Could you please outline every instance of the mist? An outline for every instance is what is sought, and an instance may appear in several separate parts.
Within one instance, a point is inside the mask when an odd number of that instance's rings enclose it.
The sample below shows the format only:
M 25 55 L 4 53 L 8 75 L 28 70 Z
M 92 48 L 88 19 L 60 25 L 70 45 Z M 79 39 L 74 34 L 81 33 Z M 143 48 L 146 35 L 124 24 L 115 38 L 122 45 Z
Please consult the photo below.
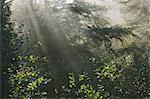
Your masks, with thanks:
M 5 87 L 9 84 L 8 88 L 3 88 L 5 96 L 3 97 L 20 98 L 46 98 L 76 98 L 99 99 L 103 99 L 141 98 L 145 98 L 149 97 L 150 87 L 149 89 L 150 55 L 150 31 L 149 27 L 150 21 L 150 9 L 148 0 L 138 0 L 134 1 L 128 0 L 16 0 L 8 1 L 6 0 L 3 9 L 3 24 L 2 45 L 4 53 L 3 58 L 3 65 L 5 69 L 3 79 Z

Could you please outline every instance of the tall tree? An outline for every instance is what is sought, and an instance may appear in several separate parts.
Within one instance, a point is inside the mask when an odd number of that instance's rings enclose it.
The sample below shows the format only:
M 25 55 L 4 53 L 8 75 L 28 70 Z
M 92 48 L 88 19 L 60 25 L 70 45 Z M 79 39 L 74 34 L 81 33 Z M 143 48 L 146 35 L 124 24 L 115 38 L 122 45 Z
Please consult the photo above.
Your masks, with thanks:
M 16 36 L 13 31 L 13 24 L 10 20 L 11 10 L 10 12 L 11 1 L 3 0 L 2 0 L 2 4 L 1 19 L 1 30 L 2 28 L 1 33 L 1 71 L 2 75 L 1 73 L 2 77 L 1 75 L 2 79 L 1 77 L 2 82 L 1 86 L 3 86 L 1 91 L 2 91 L 2 96 L 0 97 L 4 98 L 8 98 L 9 89 L 8 78 L 8 72 L 7 70 L 9 65 L 15 61 L 11 60 L 13 59 L 15 55 L 14 51 L 17 49 L 14 49 L 14 47 L 12 43 L 12 41 L 15 37 L 16 39 Z

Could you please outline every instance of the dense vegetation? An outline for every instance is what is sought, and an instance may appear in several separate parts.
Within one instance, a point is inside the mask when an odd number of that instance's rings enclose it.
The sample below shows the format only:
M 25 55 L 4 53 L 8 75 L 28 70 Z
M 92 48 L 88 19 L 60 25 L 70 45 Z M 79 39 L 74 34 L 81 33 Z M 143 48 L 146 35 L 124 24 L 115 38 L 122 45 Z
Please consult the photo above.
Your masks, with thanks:
M 26 1 L 20 1 L 23 2 L 25 11 L 23 13 L 31 15 L 29 18 L 24 20 L 20 23 L 20 21 L 12 21 L 11 18 L 12 13 L 11 8 L 12 1 L 3 0 L 2 3 L 1 42 L 1 82 L 1 97 L 5 98 L 68 98 L 107 99 L 137 98 L 150 99 L 150 44 L 149 40 L 150 36 L 149 34 L 150 30 L 148 26 L 150 19 L 145 17 L 142 23 L 142 20 L 138 21 L 138 15 L 136 16 L 136 20 L 129 21 L 126 19 L 128 25 L 122 26 L 112 26 L 104 14 L 108 9 L 104 6 L 91 5 L 87 2 L 76 0 L 69 4 L 63 4 L 63 0 L 59 5 L 59 2 L 43 0 L 44 6 L 36 10 L 32 0 Z M 139 12 L 143 7 L 149 11 L 148 7 L 143 6 L 142 8 L 138 7 L 134 10 L 133 6 L 140 6 L 133 2 L 120 2 L 123 5 L 124 13 L 126 13 L 133 10 Z M 143 16 L 147 16 L 143 12 Z M 29 34 L 25 34 L 25 32 L 29 32 Z

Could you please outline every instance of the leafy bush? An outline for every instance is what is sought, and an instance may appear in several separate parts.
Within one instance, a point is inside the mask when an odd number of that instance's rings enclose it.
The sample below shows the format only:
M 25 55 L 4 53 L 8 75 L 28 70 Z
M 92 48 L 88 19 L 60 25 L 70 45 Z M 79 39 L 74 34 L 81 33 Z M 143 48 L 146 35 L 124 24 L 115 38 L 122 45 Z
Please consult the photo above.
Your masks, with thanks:
M 13 64 L 12 63 L 8 69 L 9 73 L 9 82 L 11 86 L 10 95 L 8 95 L 12 98 L 26 98 L 41 97 L 45 97 L 46 95 L 46 91 L 45 93 L 42 89 L 41 91 L 43 85 L 47 84 L 51 79 L 50 79 L 48 74 L 44 73 L 42 69 L 41 71 L 39 68 L 39 65 L 42 65 L 42 61 L 46 61 L 44 60 L 46 59 L 38 57 L 34 55 L 28 55 L 24 56 L 17 56 L 16 60 L 18 61 L 18 64 L 15 65 Z

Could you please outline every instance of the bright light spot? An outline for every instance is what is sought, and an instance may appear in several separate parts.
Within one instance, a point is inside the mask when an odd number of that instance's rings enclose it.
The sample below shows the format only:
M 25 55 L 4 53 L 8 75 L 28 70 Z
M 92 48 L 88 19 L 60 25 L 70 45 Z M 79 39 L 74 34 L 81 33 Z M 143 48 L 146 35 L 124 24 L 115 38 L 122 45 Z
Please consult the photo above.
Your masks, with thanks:
M 73 2 L 73 0 L 66 0 L 66 4 L 69 4 Z

